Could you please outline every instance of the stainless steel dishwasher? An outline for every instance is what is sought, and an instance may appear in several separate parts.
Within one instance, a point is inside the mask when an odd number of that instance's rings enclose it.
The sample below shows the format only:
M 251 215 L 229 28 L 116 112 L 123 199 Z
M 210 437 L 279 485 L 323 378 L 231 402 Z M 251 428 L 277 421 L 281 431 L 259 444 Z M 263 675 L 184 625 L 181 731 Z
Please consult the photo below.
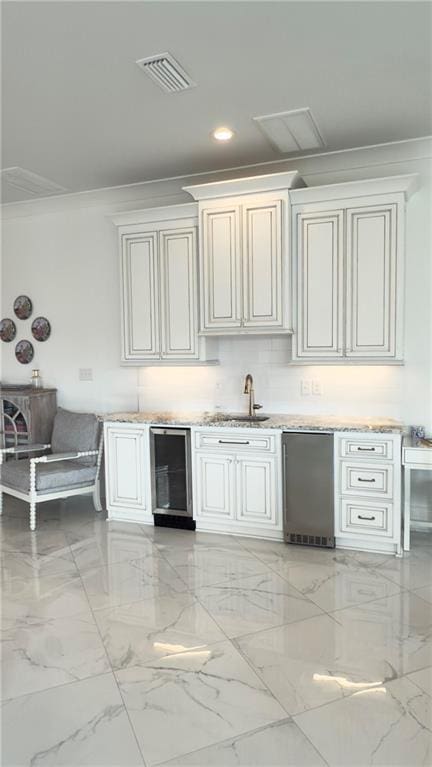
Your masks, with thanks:
M 284 538 L 286 543 L 328 547 L 335 547 L 334 526 L 334 477 L 333 473 L 334 455 L 334 439 L 333 434 L 318 432 L 311 433 L 287 432 L 282 435 L 283 461 L 283 504 Z

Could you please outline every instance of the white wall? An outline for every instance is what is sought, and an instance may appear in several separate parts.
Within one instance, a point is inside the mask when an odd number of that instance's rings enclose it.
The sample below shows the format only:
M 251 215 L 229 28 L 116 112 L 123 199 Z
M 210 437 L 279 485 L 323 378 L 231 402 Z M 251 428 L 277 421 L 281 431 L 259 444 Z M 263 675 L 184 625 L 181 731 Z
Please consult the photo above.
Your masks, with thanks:
M 181 188 L 197 176 L 3 206 L 2 291 L 2 316 L 12 316 L 13 299 L 20 293 L 28 293 L 34 302 L 34 315 L 46 315 L 52 324 L 52 337 L 44 344 L 35 342 L 35 359 L 30 367 L 17 364 L 12 344 L 1 344 L 2 381 L 9 382 L 28 381 L 32 367 L 40 367 L 45 384 L 58 387 L 59 404 L 77 409 L 86 408 L 97 411 L 136 410 L 139 403 L 142 409 L 209 408 L 243 409 L 246 404 L 241 393 L 244 374 L 251 371 L 256 381 L 256 396 L 267 411 L 304 412 L 394 416 L 409 424 L 424 424 L 432 433 L 432 271 L 430 253 L 431 185 L 431 141 L 419 140 L 316 156 L 231 171 L 225 175 L 231 177 L 296 168 L 309 186 L 416 172 L 421 176 L 421 190 L 408 202 L 406 285 L 406 364 L 402 367 L 379 366 L 359 367 L 287 367 L 289 340 L 281 338 L 226 339 L 220 341 L 220 366 L 202 368 L 140 369 L 120 368 L 118 265 L 115 231 L 109 216 L 118 211 L 191 201 Z M 322 396 L 300 396 L 300 381 L 304 378 L 321 382 Z M 92 367 L 94 382 L 78 381 L 78 369 Z M 30 321 L 18 322 L 18 338 L 30 338 Z M 224 177 L 220 174 L 200 174 L 200 181 Z

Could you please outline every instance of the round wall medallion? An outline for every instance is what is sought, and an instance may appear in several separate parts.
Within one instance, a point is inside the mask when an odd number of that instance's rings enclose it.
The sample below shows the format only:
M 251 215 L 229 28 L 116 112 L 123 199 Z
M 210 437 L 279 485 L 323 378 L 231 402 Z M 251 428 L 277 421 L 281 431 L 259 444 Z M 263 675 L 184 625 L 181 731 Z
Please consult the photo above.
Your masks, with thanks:
M 15 351 L 15 355 L 17 360 L 22 364 L 27 364 L 31 362 L 34 355 L 34 351 L 33 346 L 30 341 L 25 340 L 21 340 L 16 344 Z
M 42 317 L 38 317 L 33 320 L 31 327 L 32 335 L 36 340 L 41 342 L 46 341 L 49 337 L 51 332 L 51 328 L 50 323 L 46 318 Z
M 28 319 L 31 316 L 33 308 L 31 300 L 28 296 L 20 295 L 15 299 L 14 304 L 14 311 L 17 317 L 22 320 Z
M 5 318 L 0 321 L 0 338 L 5 342 L 11 342 L 15 338 L 16 334 L 16 326 L 13 320 L 9 318 Z

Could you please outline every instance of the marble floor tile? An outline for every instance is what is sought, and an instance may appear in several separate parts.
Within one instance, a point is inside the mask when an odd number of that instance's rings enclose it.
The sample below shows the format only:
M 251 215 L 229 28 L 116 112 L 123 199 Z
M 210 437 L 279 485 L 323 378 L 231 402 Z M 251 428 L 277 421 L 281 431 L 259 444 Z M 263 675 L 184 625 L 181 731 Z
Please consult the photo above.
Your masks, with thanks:
M 2 684 L 2 699 L 11 698 L 97 675 L 110 670 L 109 662 L 96 625 L 90 611 L 70 617 L 56 618 L 32 618 L 27 621 L 22 620 L 12 629 L 4 633 L 2 640 L 2 659 L 3 663 Z
M 267 572 L 260 575 L 254 575 L 198 589 L 195 594 L 229 637 L 234 637 L 310 617 L 322 612 L 313 602 L 304 597 L 285 580 L 273 572 Z
M 154 598 L 173 595 L 187 591 L 187 586 L 178 573 L 160 555 L 143 559 L 124 562 L 87 571 L 81 577 L 91 606 L 96 609 L 120 605 L 149 598 Z
M 347 698 L 296 716 L 295 721 L 328 763 L 335 767 L 378 765 L 385 767 L 400 765 L 411 767 L 415 765 L 430 765 L 432 761 L 432 699 L 407 679 L 403 678 L 381 686 L 373 690 L 357 692 Z
M 402 558 L 391 557 L 383 564 L 378 568 L 378 572 L 399 586 L 404 589 L 412 590 L 432 584 L 432 549 L 428 546 L 414 548 L 409 552 L 405 552 Z
M 21 552 L 32 555 L 35 557 L 45 555 L 54 554 L 58 553 L 60 555 L 65 551 L 69 553 L 69 544 L 65 534 L 62 530 L 57 527 L 53 528 L 46 524 L 40 529 L 32 532 L 28 529 L 14 528 L 7 524 L 2 528 L 2 552 Z
M 432 697 L 432 666 L 430 666 L 425 668 L 418 671 L 412 673 L 407 676 L 408 679 L 418 686 L 421 690 L 427 694 Z
M 117 669 L 141 665 L 149 660 L 184 651 L 205 649 L 207 644 L 219 642 L 226 638 L 216 623 L 194 597 L 190 593 L 179 594 L 173 596 L 162 596 L 112 608 L 95 610 L 95 617 L 113 668 Z
M 346 559 L 342 561 L 336 559 L 328 564 L 322 564 L 279 561 L 271 565 L 272 569 L 283 577 L 300 592 L 324 610 L 329 612 L 349 606 L 400 593 L 401 587 L 381 575 L 380 570 L 368 567 L 353 560 L 348 563 Z
M 352 607 L 333 613 L 333 617 L 341 626 L 345 640 L 356 651 L 371 654 L 379 650 L 390 665 L 396 669 L 400 676 L 430 665 L 432 660 L 432 605 L 410 592 L 403 592 L 397 595 L 365 604 Z
M 4 629 L 10 621 L 25 620 L 32 618 L 56 618 L 69 617 L 89 610 L 88 600 L 80 578 L 76 571 L 71 575 L 62 573 L 50 576 L 25 580 L 16 578 L 9 582 L 3 584 L 1 610 Z
M 236 736 L 286 717 L 285 712 L 229 641 L 205 648 L 169 656 L 140 667 L 129 668 L 116 672 L 123 698 L 139 741 L 144 758 L 148 765 L 153 765 Z
M 350 695 L 354 691 L 374 688 L 395 677 L 396 671 L 386 657 L 384 643 L 363 651 L 360 643 L 354 644 L 351 637 L 331 616 L 321 615 L 306 620 L 242 637 L 235 641 L 238 647 L 288 713 L 292 715 Z
M 77 569 L 69 547 L 59 551 L 53 552 L 49 554 L 41 554 L 6 550 L 1 559 L 1 574 L 3 583 L 15 578 L 23 578 L 32 580 L 54 575 L 61 574 L 73 575 L 77 573 Z
M 119 691 L 111 673 L 26 696 L 5 702 L 1 710 L 3 735 L 2 752 L 3 764 L 12 767 L 82 767 L 143 767 L 144 763 L 126 713 Z
M 269 568 L 255 556 L 243 550 L 239 547 L 227 550 L 218 548 L 213 549 L 203 546 L 192 550 L 173 550 L 172 552 L 164 551 L 164 556 L 172 565 L 176 571 L 192 590 L 202 587 L 229 581 L 238 578 L 270 572 Z
M 195 752 L 191 754 L 166 762 L 160 767 L 325 767 L 325 762 L 293 721 L 286 721 L 268 726 L 260 730 L 242 735 Z
M 431 583 L 426 586 L 416 589 L 415 588 L 412 592 L 421 598 L 432 604 L 432 583 Z
M 241 538 L 236 538 L 243 548 L 257 556 L 268 565 L 276 564 L 280 562 L 295 563 L 307 562 L 313 564 L 333 565 L 336 563 L 348 565 L 351 563 L 356 566 L 375 567 L 391 558 L 387 555 L 341 549 L 331 549 L 289 544 L 283 542 L 262 540 L 250 538 Z
M 151 541 L 138 530 L 137 534 L 131 533 L 130 529 L 126 532 L 111 529 L 100 531 L 90 537 L 71 543 L 70 549 L 75 562 L 79 570 L 83 574 L 97 568 L 148 557 L 159 556 Z

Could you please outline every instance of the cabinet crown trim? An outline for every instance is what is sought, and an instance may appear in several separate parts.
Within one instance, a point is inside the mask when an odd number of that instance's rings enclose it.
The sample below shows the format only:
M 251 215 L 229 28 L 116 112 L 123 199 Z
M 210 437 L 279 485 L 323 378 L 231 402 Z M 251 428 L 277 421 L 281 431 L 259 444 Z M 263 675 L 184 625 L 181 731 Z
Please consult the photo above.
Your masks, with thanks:
M 294 189 L 289 192 L 291 202 L 294 206 L 298 204 L 342 200 L 346 200 L 351 197 L 371 196 L 375 195 L 403 193 L 407 199 L 416 192 L 420 185 L 420 179 L 419 174 L 409 174 L 380 178 L 359 180 L 299 189 Z
M 198 214 L 198 208 L 196 204 L 191 202 L 182 204 L 168 205 L 131 211 L 115 214 L 110 217 L 113 223 L 118 227 L 132 225 L 139 225 L 169 221 L 179 222 L 183 219 L 196 218 Z
M 182 189 L 187 192 L 196 200 L 201 200 L 234 196 L 245 194 L 251 194 L 269 191 L 275 191 L 305 186 L 305 183 L 297 171 L 285 172 L 248 177 L 231 179 L 197 185 L 186 186 Z

